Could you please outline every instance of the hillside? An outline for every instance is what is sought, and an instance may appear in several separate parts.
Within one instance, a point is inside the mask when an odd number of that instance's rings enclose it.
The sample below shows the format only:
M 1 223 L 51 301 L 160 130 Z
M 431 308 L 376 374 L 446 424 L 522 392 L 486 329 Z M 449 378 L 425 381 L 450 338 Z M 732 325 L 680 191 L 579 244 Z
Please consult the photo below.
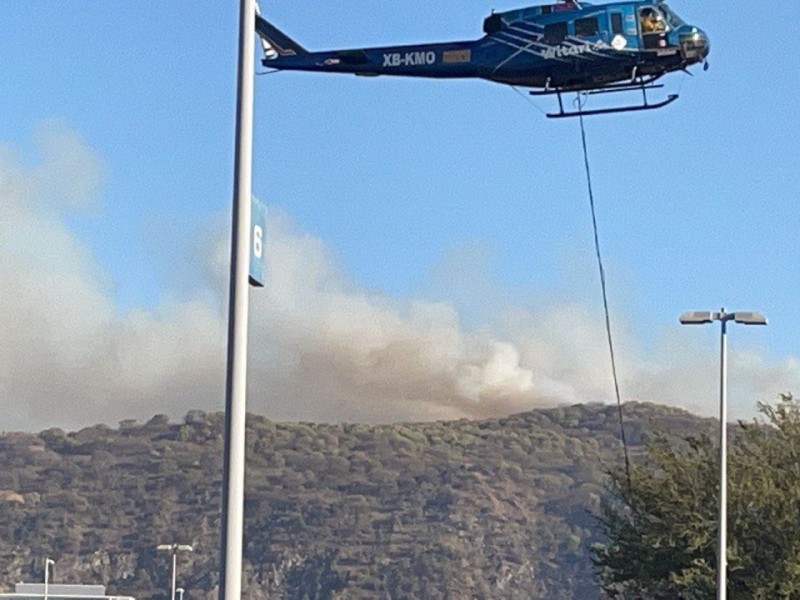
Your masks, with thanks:
M 615 406 L 580 405 L 530 412 L 502 419 L 377 426 L 358 425 L 278 424 L 257 416 L 249 416 L 246 503 L 245 596 L 252 599 L 501 598 L 593 598 L 598 596 L 588 551 L 598 531 L 592 516 L 604 491 L 604 469 L 622 463 Z M 189 600 L 216 598 L 219 533 L 223 415 L 191 411 L 180 424 L 158 415 L 143 425 L 124 420 L 117 429 L 97 425 L 71 434 L 55 428 L 38 434 L 8 433 L 0 437 L 0 584 L 7 591 L 19 580 L 41 580 L 41 557 L 56 558 L 56 581 L 108 584 L 109 590 L 134 595 L 140 600 L 168 598 L 170 559 L 154 549 L 159 543 L 192 543 L 195 553 L 180 557 L 179 580 Z M 681 434 L 709 427 L 709 423 L 679 410 L 645 404 L 625 406 L 626 433 L 635 453 L 645 431 L 655 428 Z

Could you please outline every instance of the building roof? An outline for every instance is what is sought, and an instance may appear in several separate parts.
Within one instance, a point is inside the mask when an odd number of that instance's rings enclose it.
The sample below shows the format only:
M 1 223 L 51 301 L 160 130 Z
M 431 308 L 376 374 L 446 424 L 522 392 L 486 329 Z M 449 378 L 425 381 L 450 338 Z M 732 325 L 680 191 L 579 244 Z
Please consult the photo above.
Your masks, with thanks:
M 106 595 L 105 585 L 62 584 L 48 584 L 47 595 L 48 600 L 136 600 L 131 596 L 110 596 Z M 15 591 L 11 593 L 0 593 L 0 599 L 33 600 L 45 598 L 45 585 L 41 583 L 30 584 L 26 583 L 17 583 L 15 587 Z

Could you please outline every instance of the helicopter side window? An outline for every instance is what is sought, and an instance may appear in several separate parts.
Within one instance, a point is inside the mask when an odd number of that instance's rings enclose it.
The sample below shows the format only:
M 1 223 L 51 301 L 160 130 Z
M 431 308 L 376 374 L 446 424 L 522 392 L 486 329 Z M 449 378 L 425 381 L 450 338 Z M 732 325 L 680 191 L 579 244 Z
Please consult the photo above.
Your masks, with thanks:
M 565 40 L 567 36 L 567 26 L 566 22 L 562 22 L 558 23 L 552 23 L 544 26 L 544 43 L 552 45 L 559 44 Z
M 662 14 L 655 7 L 645 7 L 640 10 L 640 21 L 644 48 L 650 50 L 656 50 L 666 48 L 668 43 L 666 34 L 667 26 Z
M 579 37 L 591 37 L 597 35 L 599 31 L 598 26 L 598 21 L 596 17 L 591 17 L 589 18 L 584 18 L 575 20 L 575 34 Z
M 655 8 L 650 7 L 646 7 L 640 10 L 640 21 L 643 34 L 662 33 L 666 30 L 666 24 L 662 16 Z
M 610 17 L 611 21 L 611 25 L 612 33 L 616 35 L 623 33 L 623 21 L 621 13 L 611 13 Z

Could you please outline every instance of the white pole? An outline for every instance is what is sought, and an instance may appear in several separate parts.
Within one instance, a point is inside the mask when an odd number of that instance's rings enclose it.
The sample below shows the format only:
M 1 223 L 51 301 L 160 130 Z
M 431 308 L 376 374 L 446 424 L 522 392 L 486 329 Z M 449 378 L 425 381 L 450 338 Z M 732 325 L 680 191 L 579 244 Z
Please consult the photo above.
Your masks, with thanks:
M 680 323 L 686 325 L 698 325 L 720 321 L 721 325 L 720 352 L 720 405 L 719 428 L 719 502 L 717 560 L 718 564 L 717 575 L 717 600 L 726 600 L 727 594 L 727 411 L 727 380 L 728 376 L 727 353 L 727 325 L 729 321 L 750 325 L 767 325 L 767 319 L 760 313 L 752 311 L 727 313 L 723 307 L 719 312 L 703 311 L 691 311 L 683 313 L 680 317 Z
M 720 314 L 721 327 L 720 356 L 720 408 L 719 443 L 719 489 L 718 558 L 718 567 L 717 596 L 718 600 L 726 600 L 727 594 L 727 462 L 727 326 L 728 316 L 723 308 Z
M 44 600 L 48 600 L 49 594 L 49 575 L 50 565 L 52 562 L 50 558 L 45 558 L 45 563 L 44 586 Z
M 172 554 L 172 577 L 171 596 L 171 600 L 176 600 L 176 582 L 177 560 L 177 545 L 173 545 Z
M 250 207 L 252 191 L 252 137 L 254 70 L 254 25 L 255 13 L 254 0 L 240 0 L 235 166 L 229 299 L 228 348 L 227 365 L 225 439 L 223 478 L 220 584 L 218 598 L 226 600 L 241 600 L 244 484 L 247 347 L 248 301 L 248 264 L 250 252 Z

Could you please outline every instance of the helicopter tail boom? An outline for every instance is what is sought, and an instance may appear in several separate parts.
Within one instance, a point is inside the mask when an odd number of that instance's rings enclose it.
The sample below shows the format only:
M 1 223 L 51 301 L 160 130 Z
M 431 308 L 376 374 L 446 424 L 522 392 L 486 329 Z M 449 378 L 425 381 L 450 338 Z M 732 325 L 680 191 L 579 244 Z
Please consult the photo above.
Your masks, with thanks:
M 259 15 L 255 16 L 256 21 L 255 25 L 256 31 L 261 38 L 265 53 L 268 58 L 276 58 L 280 56 L 301 56 L 309 54 L 308 51 L 277 28 Z

